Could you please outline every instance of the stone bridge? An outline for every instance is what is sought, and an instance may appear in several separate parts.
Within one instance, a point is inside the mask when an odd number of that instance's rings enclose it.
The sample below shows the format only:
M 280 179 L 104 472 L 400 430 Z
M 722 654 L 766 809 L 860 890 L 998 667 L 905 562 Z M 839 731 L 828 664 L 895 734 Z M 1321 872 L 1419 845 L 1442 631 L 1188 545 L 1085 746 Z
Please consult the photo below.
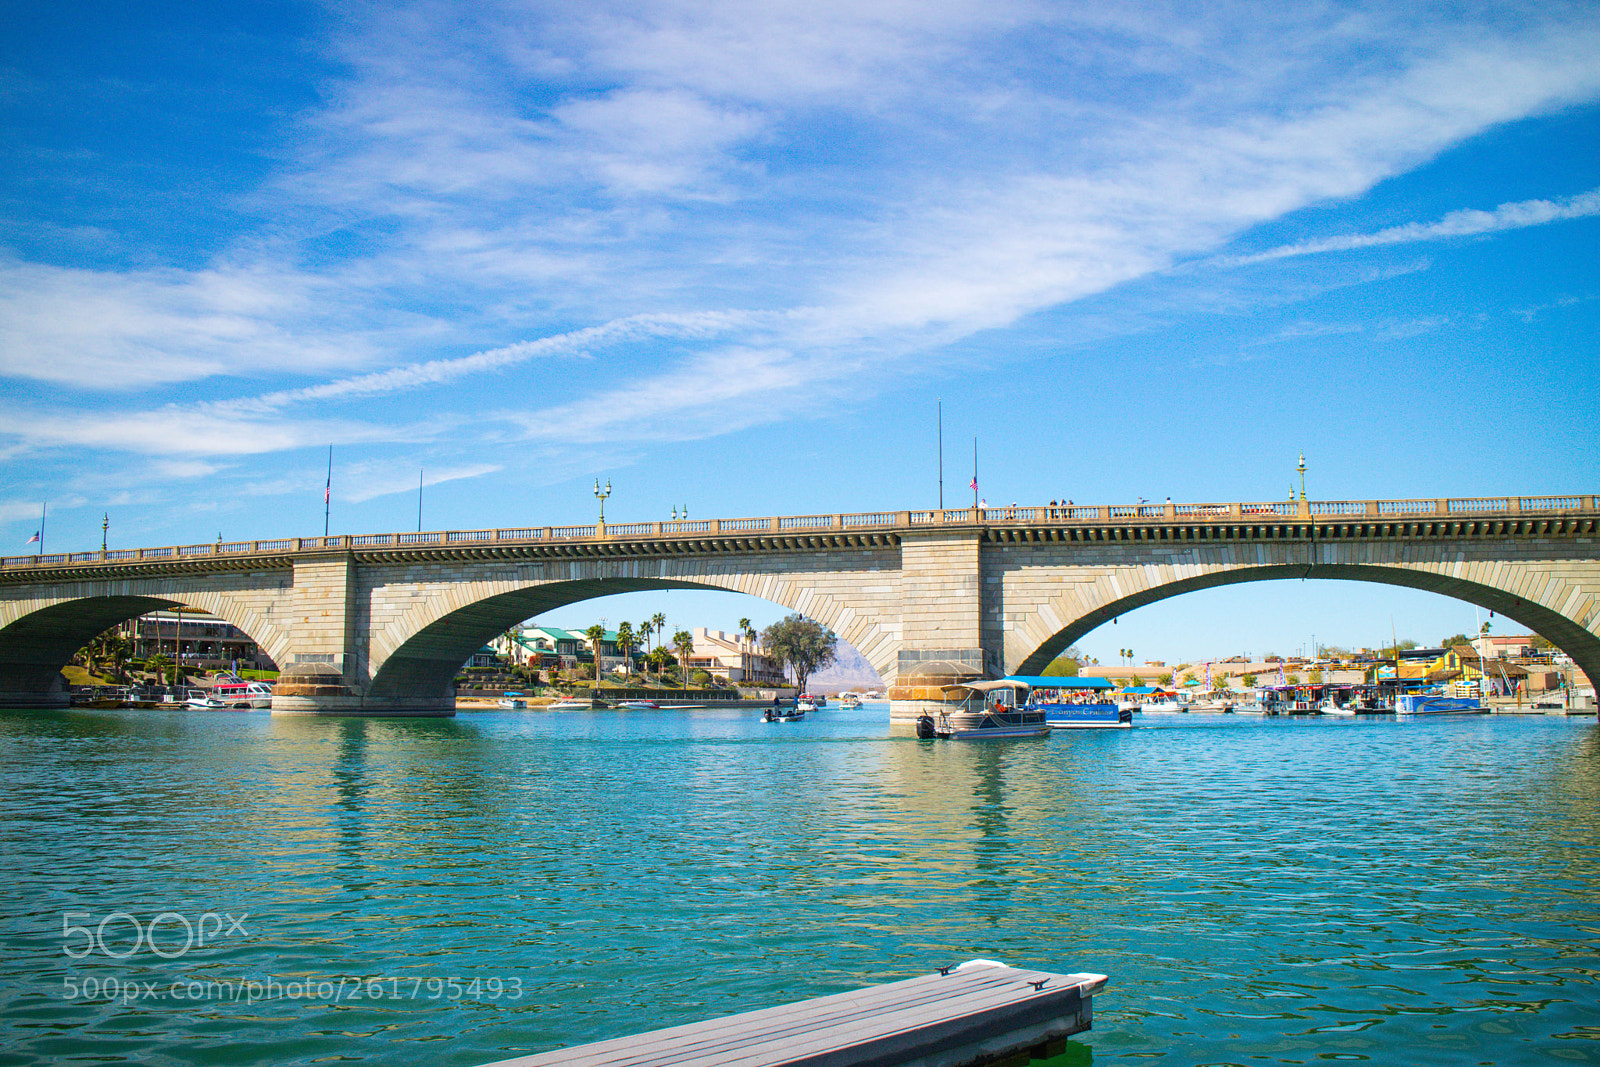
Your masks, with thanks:
M 948 659 L 983 674 L 1035 673 L 1062 649 L 1105 622 L 1147 604 L 1191 591 L 1234 583 L 1286 578 L 1346 579 L 1404 586 L 1440 593 L 1496 611 L 1553 641 L 1592 678 L 1600 677 L 1600 505 L 1590 495 L 1565 497 L 995 508 L 302 538 L 0 559 L 0 705 L 39 706 L 66 702 L 58 671 L 92 636 L 127 618 L 179 605 L 216 614 L 252 636 L 286 671 L 273 711 L 374 715 L 453 714 L 452 680 L 471 653 L 510 625 L 567 604 L 614 593 L 666 588 L 705 588 L 747 592 L 829 625 L 887 677 L 907 677 L 923 662 Z

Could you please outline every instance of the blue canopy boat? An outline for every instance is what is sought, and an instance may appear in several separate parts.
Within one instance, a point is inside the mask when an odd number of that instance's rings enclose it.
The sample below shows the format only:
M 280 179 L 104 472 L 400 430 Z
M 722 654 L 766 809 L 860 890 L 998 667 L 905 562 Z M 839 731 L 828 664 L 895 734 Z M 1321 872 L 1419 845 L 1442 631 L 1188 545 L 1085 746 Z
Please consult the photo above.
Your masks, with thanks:
M 1108 679 L 1094 677 L 1012 676 L 1006 680 L 1026 685 L 1029 689 L 1027 709 L 1043 712 L 1047 725 L 1059 729 L 1103 729 L 1132 728 L 1134 714 L 1128 709 L 1121 709 L 1116 702 L 1105 699 L 1104 694 L 1115 687 Z

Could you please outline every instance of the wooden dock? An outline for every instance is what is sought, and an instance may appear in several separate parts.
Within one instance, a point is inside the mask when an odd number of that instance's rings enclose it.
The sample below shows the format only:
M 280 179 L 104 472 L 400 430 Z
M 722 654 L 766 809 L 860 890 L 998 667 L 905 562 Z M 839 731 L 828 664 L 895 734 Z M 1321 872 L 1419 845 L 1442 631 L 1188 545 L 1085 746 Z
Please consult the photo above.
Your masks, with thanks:
M 958 1067 L 1057 1054 L 1065 1037 L 1091 1028 L 1091 998 L 1108 980 L 1103 974 L 1061 974 L 1013 968 L 989 961 L 973 961 L 932 975 L 656 1031 L 501 1061 L 488 1067 L 570 1067 L 574 1065 L 722 1065 L 750 1067 Z

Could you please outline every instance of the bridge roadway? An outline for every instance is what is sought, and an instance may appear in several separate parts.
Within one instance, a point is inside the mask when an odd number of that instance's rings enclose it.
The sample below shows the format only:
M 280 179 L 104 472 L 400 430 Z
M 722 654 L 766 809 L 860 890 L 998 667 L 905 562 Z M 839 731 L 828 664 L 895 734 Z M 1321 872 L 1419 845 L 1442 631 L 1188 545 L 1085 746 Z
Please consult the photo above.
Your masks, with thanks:
M 1240 582 L 1288 578 L 1350 579 L 1429 590 L 1491 609 L 1550 639 L 1594 679 L 1600 675 L 1600 500 L 1584 496 L 953 509 L 489 530 L 373 534 L 203 544 L 0 559 L 0 705 L 37 706 L 66 703 L 59 670 L 92 636 L 127 618 L 180 605 L 214 614 L 241 628 L 283 667 L 274 713 L 452 715 L 452 679 L 471 653 L 510 625 L 564 605 L 612 593 L 664 588 L 709 588 L 751 593 L 829 625 L 897 685 L 892 718 L 913 718 L 927 694 L 915 682 L 956 665 L 972 674 L 1035 673 L 1061 650 L 1103 623 L 1138 607 L 1191 591 Z

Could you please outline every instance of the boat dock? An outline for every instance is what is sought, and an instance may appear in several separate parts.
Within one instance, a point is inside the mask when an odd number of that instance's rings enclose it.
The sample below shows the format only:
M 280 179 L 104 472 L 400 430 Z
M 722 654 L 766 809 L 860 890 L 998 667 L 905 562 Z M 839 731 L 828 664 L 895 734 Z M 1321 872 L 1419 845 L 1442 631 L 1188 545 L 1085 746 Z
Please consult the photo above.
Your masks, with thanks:
M 682 1064 L 807 1067 L 960 1067 L 1060 1054 L 1065 1037 L 1091 1028 L 1091 997 L 1107 983 L 1104 974 L 1059 974 L 1014 968 L 990 961 L 973 961 L 926 976 L 677 1027 L 496 1062 L 486 1067 L 552 1067 L 556 1065 L 659 1065 Z

